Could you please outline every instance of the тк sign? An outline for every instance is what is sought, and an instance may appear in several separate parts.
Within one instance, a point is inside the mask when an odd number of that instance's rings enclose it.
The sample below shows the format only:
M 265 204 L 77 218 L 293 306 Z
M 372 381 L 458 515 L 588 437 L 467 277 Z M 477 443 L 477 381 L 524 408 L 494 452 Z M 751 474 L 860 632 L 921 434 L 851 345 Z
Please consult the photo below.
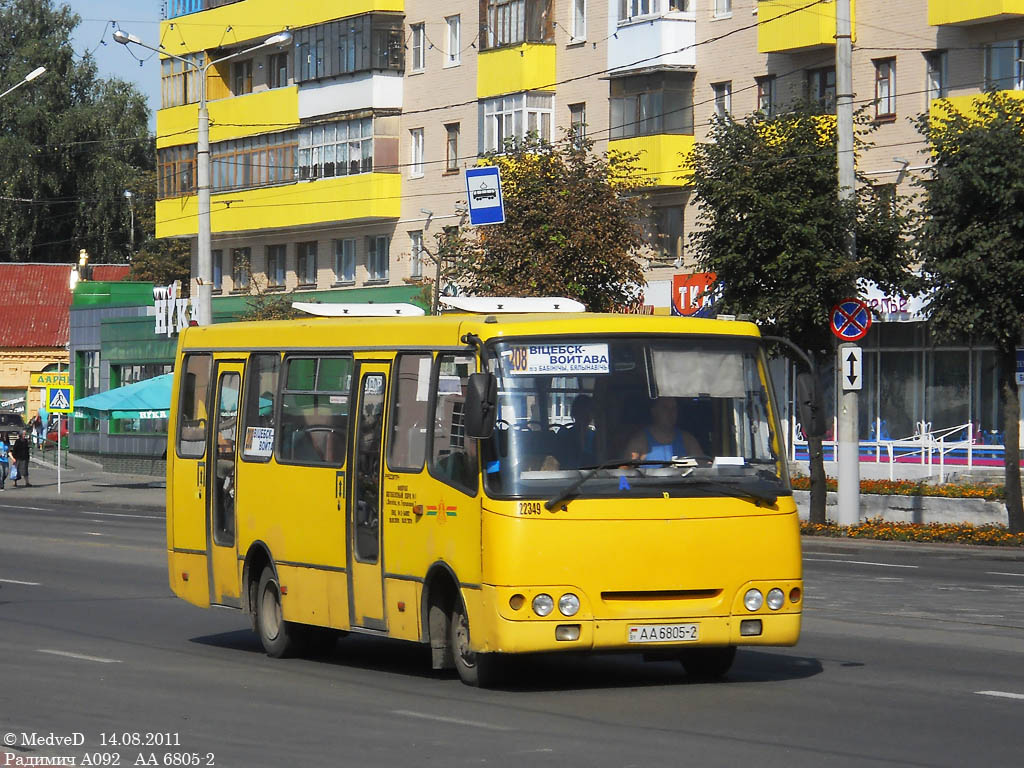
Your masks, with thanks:
M 708 293 L 716 281 L 716 273 L 696 273 L 692 274 L 677 274 L 672 276 L 671 313 L 678 316 L 702 316 L 710 309 L 714 296 Z

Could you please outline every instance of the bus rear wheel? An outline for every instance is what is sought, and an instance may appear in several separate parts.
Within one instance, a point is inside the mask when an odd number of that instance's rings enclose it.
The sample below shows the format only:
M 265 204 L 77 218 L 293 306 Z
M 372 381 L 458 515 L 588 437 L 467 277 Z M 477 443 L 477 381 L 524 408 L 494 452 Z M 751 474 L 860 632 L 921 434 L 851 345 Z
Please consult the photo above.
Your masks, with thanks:
M 470 686 L 488 688 L 499 682 L 502 664 L 501 655 L 492 653 L 480 653 L 470 649 L 470 626 L 465 608 L 460 600 L 456 597 L 456 604 L 452 612 L 449 628 L 450 633 L 449 642 L 456 669 L 463 683 Z
M 724 676 L 732 666 L 736 653 L 736 646 L 729 646 L 725 647 L 702 647 L 687 649 L 681 652 L 680 660 L 685 670 L 690 677 L 700 680 L 708 681 L 718 679 Z
M 255 627 L 266 653 L 273 658 L 281 658 L 294 655 L 298 650 L 301 627 L 283 619 L 281 604 L 280 587 L 274 571 L 269 567 L 265 567 L 261 575 L 256 592 L 255 611 Z

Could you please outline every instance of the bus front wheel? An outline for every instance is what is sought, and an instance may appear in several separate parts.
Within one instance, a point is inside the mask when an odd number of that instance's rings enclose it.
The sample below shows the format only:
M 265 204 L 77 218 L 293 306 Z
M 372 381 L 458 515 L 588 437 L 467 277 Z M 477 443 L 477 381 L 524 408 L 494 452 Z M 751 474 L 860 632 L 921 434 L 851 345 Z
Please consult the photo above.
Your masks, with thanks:
M 726 647 L 701 647 L 687 649 L 680 654 L 680 660 L 685 670 L 690 677 L 700 680 L 709 681 L 721 678 L 730 670 L 736 654 L 736 647 L 731 645 Z
M 261 575 L 256 592 L 255 613 L 255 621 L 256 629 L 267 655 L 276 658 L 280 658 L 292 655 L 297 651 L 300 627 L 284 620 L 281 606 L 280 587 L 273 571 L 270 567 L 265 567 Z
M 499 654 L 481 653 L 471 650 L 470 643 L 470 629 L 468 617 L 465 608 L 457 597 L 449 625 L 450 636 L 449 642 L 457 671 L 462 682 L 473 687 L 491 687 L 499 681 L 500 677 L 501 658 Z

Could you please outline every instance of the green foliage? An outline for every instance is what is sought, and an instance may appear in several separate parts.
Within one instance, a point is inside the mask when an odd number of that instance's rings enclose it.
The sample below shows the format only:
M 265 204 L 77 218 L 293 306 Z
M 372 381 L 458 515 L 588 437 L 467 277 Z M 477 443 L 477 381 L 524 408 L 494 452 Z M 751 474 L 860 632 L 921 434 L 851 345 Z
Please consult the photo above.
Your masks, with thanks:
M 179 279 L 185 295 L 189 294 L 191 261 L 191 251 L 189 240 L 174 238 L 156 239 L 153 235 L 155 229 L 156 173 L 148 171 L 140 171 L 128 188 L 133 194 L 133 200 L 136 235 L 138 248 L 131 256 L 130 280 L 150 281 L 159 286 L 165 286 Z
M 508 147 L 503 155 L 488 155 L 485 162 L 501 168 L 506 223 L 482 227 L 474 232 L 452 230 L 438 237 L 438 257 L 442 260 L 445 278 L 458 282 L 469 294 L 519 296 L 560 295 L 580 300 L 592 311 L 612 311 L 635 300 L 644 283 L 643 271 L 634 254 L 643 242 L 640 224 L 643 209 L 630 179 L 639 177 L 634 156 L 598 156 L 592 153 L 592 142 L 567 138 L 553 146 L 531 138 Z
M 838 300 L 856 294 L 857 278 L 871 279 L 886 287 L 899 287 L 907 280 L 908 247 L 903 235 L 907 220 L 901 202 L 859 178 L 856 203 L 838 201 L 835 118 L 800 109 L 768 118 L 758 112 L 740 121 L 719 121 L 712 128 L 709 142 L 697 145 L 693 159 L 693 186 L 700 209 L 701 228 L 691 236 L 700 269 L 717 274 L 721 311 L 748 314 L 758 323 L 816 353 L 833 347 L 827 322 L 829 310 Z M 855 225 L 858 258 L 852 262 L 847 255 L 846 236 L 852 221 Z M 858 146 L 867 146 L 862 135 Z
M 0 100 L 0 197 L 7 198 L 0 208 L 0 260 L 61 262 L 74 260 L 80 248 L 87 248 L 95 262 L 124 262 L 128 252 L 129 210 L 122 193 L 141 170 L 154 167 L 147 127 L 148 111 L 144 96 L 126 81 L 98 79 L 95 64 L 89 55 L 76 60 L 70 39 L 80 17 L 52 0 L 0 0 L 0 91 L 8 89 L 38 65 L 46 66 L 47 73 Z
M 249 274 L 249 284 L 252 288 L 252 292 L 246 299 L 247 309 L 236 319 L 240 321 L 285 320 L 306 316 L 304 312 L 294 308 L 291 303 L 296 299 L 294 290 L 285 292 L 270 289 L 267 277 L 260 275 L 254 275 L 251 269 L 251 265 L 248 261 L 244 261 L 241 268 Z

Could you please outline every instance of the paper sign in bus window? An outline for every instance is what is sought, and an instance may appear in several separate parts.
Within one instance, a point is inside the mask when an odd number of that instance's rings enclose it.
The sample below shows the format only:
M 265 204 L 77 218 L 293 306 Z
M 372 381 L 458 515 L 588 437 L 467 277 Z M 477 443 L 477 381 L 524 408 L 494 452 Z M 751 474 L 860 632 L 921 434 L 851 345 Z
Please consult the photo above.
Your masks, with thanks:
M 244 455 L 248 457 L 269 457 L 272 455 L 274 436 L 274 429 L 271 428 L 247 426 L 244 447 Z
M 508 371 L 513 375 L 527 375 L 546 374 L 559 375 L 582 374 L 601 374 L 609 372 L 609 351 L 607 343 L 587 344 L 555 344 L 518 345 L 512 347 L 507 354 Z

